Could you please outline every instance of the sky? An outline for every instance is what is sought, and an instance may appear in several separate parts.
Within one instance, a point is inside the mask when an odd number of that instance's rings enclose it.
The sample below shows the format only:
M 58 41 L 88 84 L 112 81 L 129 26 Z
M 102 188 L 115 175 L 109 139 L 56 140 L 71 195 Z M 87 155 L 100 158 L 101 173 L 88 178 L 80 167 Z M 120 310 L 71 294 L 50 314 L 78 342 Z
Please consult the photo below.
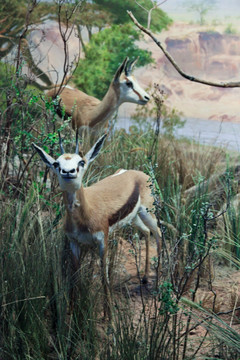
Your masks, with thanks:
M 240 0 L 217 0 L 217 2 L 215 8 L 212 12 L 211 16 L 217 18 L 223 18 L 227 16 L 240 16 Z M 182 0 L 167 0 L 165 3 L 160 6 L 162 10 L 166 11 L 170 16 L 172 12 L 173 14 L 180 13 L 187 11 L 183 9 L 182 5 L 184 1 Z M 193 4 L 196 0 L 192 0 Z

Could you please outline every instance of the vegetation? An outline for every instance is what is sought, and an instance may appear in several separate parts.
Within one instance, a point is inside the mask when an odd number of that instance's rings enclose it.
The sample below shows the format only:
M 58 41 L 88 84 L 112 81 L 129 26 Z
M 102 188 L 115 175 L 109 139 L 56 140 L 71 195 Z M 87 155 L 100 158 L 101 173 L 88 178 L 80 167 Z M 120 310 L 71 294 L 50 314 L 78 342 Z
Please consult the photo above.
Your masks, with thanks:
M 34 24 L 40 23 L 42 18 L 51 12 L 52 6 L 50 3 L 43 1 L 37 5 L 37 0 L 14 0 L 9 3 L 9 2 L 2 0 L 0 2 L 0 22 L 1 26 L 0 49 L 0 59 L 6 56 L 19 42 L 26 38 L 30 26 Z M 37 7 L 37 12 L 33 10 Z
M 136 16 L 140 22 L 146 25 L 147 23 L 147 17 L 146 12 L 143 11 L 142 8 L 143 7 L 150 10 L 153 6 L 153 2 L 149 0 L 142 0 L 138 1 L 138 5 L 136 2 L 129 0 L 117 1 L 119 0 L 94 0 L 94 2 L 100 5 L 104 9 L 109 11 L 113 16 L 114 23 L 119 24 L 125 23 L 129 21 L 129 19 L 126 10 L 132 11 Z M 172 22 L 172 21 L 159 7 L 153 11 L 151 25 L 152 30 L 156 32 L 160 32 L 162 30 L 167 28 Z
M 64 213 L 61 196 L 54 177 L 50 177 L 31 147 L 33 141 L 40 144 L 54 156 L 59 155 L 57 130 L 61 130 L 66 151 L 72 151 L 72 141 L 74 137 L 67 121 L 63 124 L 56 115 L 54 103 L 45 99 L 43 94 L 28 86 L 28 80 L 22 72 L 23 63 L 19 51 L 18 66 L 0 63 L 1 80 L 0 174 L 1 178 L 0 197 L 1 201 L 0 214 L 0 359 L 32 359 L 36 360 L 57 359 L 198 359 L 203 358 L 240 359 L 240 336 L 233 325 L 233 320 L 239 321 L 238 290 L 234 291 L 223 318 L 219 303 L 223 295 L 215 291 L 212 268 L 225 263 L 229 270 L 239 268 L 239 216 L 238 187 L 240 172 L 234 157 L 230 158 L 223 149 L 203 147 L 198 144 L 173 138 L 175 126 L 182 126 L 182 121 L 177 111 L 165 108 L 163 96 L 156 85 L 152 92 L 154 102 L 151 109 L 141 108 L 134 117 L 135 123 L 128 132 L 124 130 L 115 131 L 105 144 L 102 153 L 88 172 L 85 183 L 90 184 L 122 167 L 143 170 L 151 176 L 150 185 L 155 202 L 154 210 L 162 233 L 162 251 L 160 267 L 154 250 L 151 261 L 151 281 L 147 286 L 141 283 L 143 245 L 139 236 L 129 226 L 121 233 L 116 233 L 110 244 L 109 259 L 113 264 L 114 270 L 111 286 L 113 301 L 113 323 L 103 322 L 103 292 L 100 279 L 100 270 L 97 256 L 83 248 L 78 274 L 73 273 L 69 245 L 63 233 L 62 224 Z M 145 131 L 143 121 L 150 116 L 154 121 L 154 127 L 150 126 Z M 113 25 L 117 33 L 123 28 L 127 29 L 127 25 Z M 203 336 L 192 336 L 196 329 L 201 329 Z M 133 278 L 125 279 L 128 272 Z M 87 140 L 83 147 L 88 150 Z
M 199 17 L 199 21 L 200 25 L 204 25 L 206 21 L 206 16 L 209 11 L 213 9 L 217 2 L 217 0 L 209 0 L 211 1 L 205 0 L 200 0 L 194 1 L 190 0 L 186 0 L 183 2 L 183 6 L 191 12 L 193 12 L 197 13 Z
M 237 34 L 237 30 L 235 28 L 233 24 L 228 24 L 225 29 L 224 32 L 226 34 L 230 34 L 234 35 Z
M 216 190 L 212 189 L 211 180 L 216 173 L 224 171 L 226 154 L 220 149 L 208 148 L 174 139 L 172 131 L 164 135 L 158 125 L 166 119 L 162 95 L 156 87 L 153 94 L 155 101 L 156 131 L 149 129 L 145 132 L 135 124 L 127 134 L 124 130 L 114 132 L 114 138 L 108 141 L 102 154 L 89 172 L 85 182 L 89 183 L 113 173 L 119 167 L 140 169 L 150 174 L 154 188 L 155 208 L 162 234 L 162 245 L 161 272 L 157 272 L 156 254 L 152 258 L 152 273 L 154 277 L 148 288 L 148 296 L 141 280 L 141 250 L 143 246 L 139 237 L 128 227 L 121 235 L 125 240 L 115 237 L 109 255 L 114 264 L 112 291 L 114 302 L 114 325 L 107 325 L 102 322 L 103 297 L 96 256 L 90 252 L 83 254 L 78 275 L 72 274 L 68 244 L 62 232 L 62 217 L 64 212 L 60 194 L 54 179 L 49 182 L 46 169 L 42 168 L 30 145 L 33 140 L 41 144 L 50 146 L 54 156 L 59 154 L 56 130 L 59 126 L 54 115 L 54 107 L 48 103 L 42 103 L 40 108 L 35 94 L 25 90 L 19 94 L 17 85 L 14 80 L 10 89 L 12 101 L 16 108 L 15 114 L 24 112 L 29 123 L 23 123 L 23 118 L 7 127 L 7 118 L 2 116 L 3 123 L 2 132 L 3 146 L 9 145 L 1 158 L 1 239 L 0 250 L 1 268 L 0 357 L 7 360 L 23 358 L 42 359 L 50 358 L 63 359 L 99 359 L 139 358 L 143 359 L 176 358 L 183 359 L 196 357 L 202 345 L 202 339 L 196 338 L 193 348 L 188 346 L 190 333 L 204 318 L 206 342 L 211 337 L 212 345 L 207 351 L 208 357 L 239 359 L 239 334 L 227 326 L 218 315 L 219 309 L 217 296 L 206 310 L 204 296 L 199 304 L 198 296 L 200 283 L 206 280 L 211 287 L 210 293 L 214 294 L 211 266 L 213 257 L 218 262 L 225 258 L 228 263 L 232 260 L 238 267 L 239 247 L 236 237 L 230 237 L 234 247 L 228 245 L 233 224 L 237 224 L 237 217 L 229 217 L 224 227 L 212 225 L 217 214 L 224 213 L 225 201 L 230 201 L 231 205 L 237 190 L 234 184 L 234 174 L 229 164 L 222 182 L 223 190 L 216 200 Z M 137 275 L 134 282 L 125 282 L 125 274 L 121 271 L 123 256 L 128 256 L 131 265 L 135 263 Z M 65 123 L 65 146 L 71 151 L 71 145 L 66 142 L 72 137 Z M 132 297 L 137 283 L 140 291 L 134 304 Z M 75 289 L 74 308 L 71 307 L 71 292 Z M 168 125 L 172 118 L 172 128 L 176 123 L 175 117 L 167 116 Z M 10 130 L 10 143 L 4 133 L 4 129 Z M 39 112 L 46 115 L 39 120 Z M 88 267 L 91 262 L 96 265 Z
M 152 62 L 150 51 L 142 50 L 136 45 L 136 41 L 140 39 L 140 33 L 135 30 L 131 24 L 126 24 L 124 25 L 114 25 L 110 28 L 107 28 L 98 33 L 93 35 L 89 44 L 85 46 L 85 58 L 79 61 L 79 64 L 74 74 L 74 82 L 79 89 L 91 95 L 101 99 L 105 94 L 113 77 L 113 75 L 126 56 L 130 56 L 132 59 L 139 57 L 139 61 L 136 66 L 142 66 L 151 62 Z

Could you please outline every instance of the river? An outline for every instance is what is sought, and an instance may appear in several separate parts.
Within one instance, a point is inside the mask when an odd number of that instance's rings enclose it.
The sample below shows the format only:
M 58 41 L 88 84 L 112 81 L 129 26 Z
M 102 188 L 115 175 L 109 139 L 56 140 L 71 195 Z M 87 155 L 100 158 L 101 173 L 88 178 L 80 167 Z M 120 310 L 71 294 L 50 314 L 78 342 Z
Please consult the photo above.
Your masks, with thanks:
M 234 150 L 240 152 L 240 123 L 226 122 L 220 122 L 211 120 L 207 120 L 194 118 L 187 118 L 184 127 L 179 129 L 175 129 L 175 136 L 178 138 L 184 137 L 186 138 L 195 140 L 202 144 L 212 145 L 220 147 L 224 147 L 230 150 Z M 117 119 L 116 127 L 119 128 L 129 129 L 130 125 L 135 124 L 131 120 L 126 118 L 121 117 Z

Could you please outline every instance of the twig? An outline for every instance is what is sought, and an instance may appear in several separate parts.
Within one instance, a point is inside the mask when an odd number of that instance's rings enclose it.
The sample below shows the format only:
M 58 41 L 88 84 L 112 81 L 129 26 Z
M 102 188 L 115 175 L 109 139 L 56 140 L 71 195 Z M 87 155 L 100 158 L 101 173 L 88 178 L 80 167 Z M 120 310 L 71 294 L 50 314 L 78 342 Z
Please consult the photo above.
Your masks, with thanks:
M 194 330 L 199 326 L 200 326 L 206 321 L 212 318 L 216 315 L 217 316 L 223 315 L 227 315 L 234 312 L 235 311 L 236 311 L 240 310 L 240 307 L 237 307 L 237 308 L 230 310 L 224 312 L 224 311 L 216 313 L 216 314 L 206 316 L 204 319 L 198 322 L 193 326 L 190 329 L 189 327 L 189 332 L 193 331 Z M 185 332 L 181 334 L 178 340 L 184 336 L 185 336 Z
M 16 303 L 28 301 L 40 299 L 44 299 L 47 297 L 45 296 L 40 296 L 36 297 L 32 297 L 19 300 L 17 300 L 7 303 L 1 305 L 1 307 L 5 307 L 9 305 L 16 304 Z
M 149 9 L 147 9 L 142 5 L 135 0 L 135 3 L 149 14 L 148 15 L 147 29 L 150 29 L 151 19 L 151 15 L 153 10 L 157 8 L 161 5 L 167 1 L 168 0 L 163 0 L 162 2 L 158 3 L 154 2 L 153 0 L 151 1 L 153 6 L 153 7 L 148 10 Z

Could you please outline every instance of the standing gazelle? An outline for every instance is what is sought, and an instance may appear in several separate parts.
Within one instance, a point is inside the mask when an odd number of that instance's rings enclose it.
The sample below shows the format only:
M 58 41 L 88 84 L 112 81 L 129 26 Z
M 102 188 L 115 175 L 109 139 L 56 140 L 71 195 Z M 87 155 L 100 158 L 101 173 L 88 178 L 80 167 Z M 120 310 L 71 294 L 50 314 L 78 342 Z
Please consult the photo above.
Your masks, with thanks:
M 66 214 L 64 227 L 67 235 L 70 241 L 70 245 L 74 258 L 74 262 L 77 263 L 80 253 L 79 244 L 86 244 L 95 247 L 100 256 L 101 262 L 101 272 L 104 291 L 106 296 L 105 301 L 105 310 L 109 307 L 111 298 L 107 278 L 106 261 L 109 233 L 117 227 L 132 223 L 135 226 L 145 235 L 146 241 L 146 259 L 144 280 L 147 281 L 149 274 L 149 239 L 151 231 L 156 240 L 157 245 L 158 257 L 160 254 L 160 234 L 155 216 L 149 211 L 153 206 L 153 200 L 149 186 L 149 177 L 141 171 L 129 170 L 119 170 L 114 174 L 88 187 L 83 187 L 82 182 L 83 176 L 91 162 L 95 159 L 103 145 L 106 134 L 101 137 L 84 157 L 79 155 L 78 140 L 78 134 L 76 137 L 76 150 L 74 154 L 64 153 L 61 138 L 59 136 L 61 154 L 56 161 L 35 143 L 33 145 L 43 161 L 49 167 L 57 174 L 60 187 L 63 192 L 63 197 L 66 209 Z
M 73 129 L 77 129 L 83 126 L 91 127 L 91 128 L 97 125 L 105 125 L 108 120 L 112 117 L 122 103 L 127 102 L 145 105 L 150 99 L 149 95 L 141 88 L 136 80 L 132 75 L 132 71 L 136 61 L 132 62 L 129 62 L 127 56 L 116 72 L 107 92 L 102 101 L 83 92 L 75 88 L 68 86 L 64 86 L 61 88 L 57 85 L 46 93 L 48 97 L 54 99 L 58 94 L 60 99 L 59 102 L 60 108 L 64 106 L 64 112 L 67 117 L 72 116 L 72 125 Z M 62 111 L 59 111 L 59 115 L 62 116 Z

